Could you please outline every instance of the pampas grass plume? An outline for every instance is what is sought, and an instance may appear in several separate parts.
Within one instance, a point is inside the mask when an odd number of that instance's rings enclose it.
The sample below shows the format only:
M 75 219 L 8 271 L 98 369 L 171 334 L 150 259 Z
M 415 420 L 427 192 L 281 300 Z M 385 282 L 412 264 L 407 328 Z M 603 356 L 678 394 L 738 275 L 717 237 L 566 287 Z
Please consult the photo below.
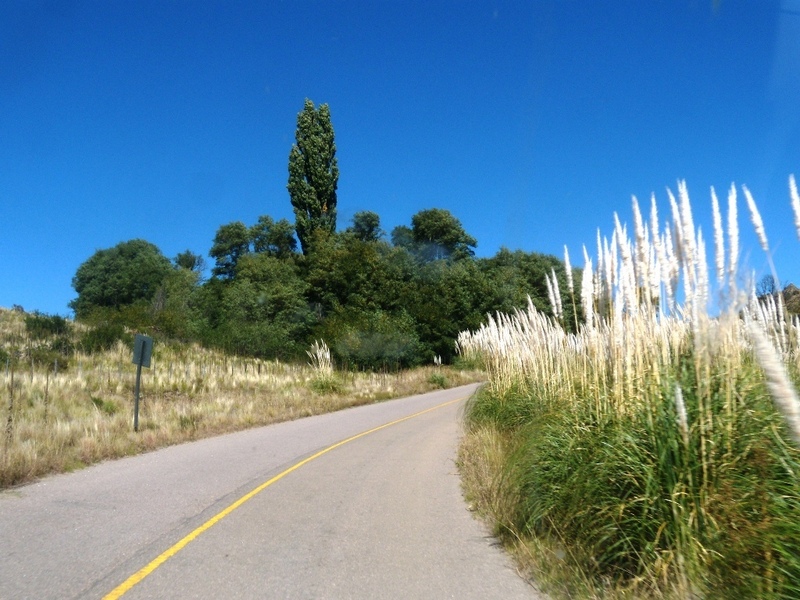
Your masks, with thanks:
M 717 280 L 719 285 L 722 286 L 725 278 L 725 260 L 724 237 L 722 223 L 722 219 L 717 196 L 713 187 L 711 187 L 712 207 L 714 232 L 715 254 L 715 264 L 717 272 Z
M 751 193 L 746 186 L 742 186 L 751 216 L 751 220 L 762 248 L 765 253 L 769 253 L 769 248 L 767 239 L 762 219 Z
M 755 355 L 765 373 L 767 384 L 769 388 L 774 402 L 784 417 L 790 433 L 796 444 L 800 445 L 800 401 L 777 352 L 761 328 L 757 323 L 750 321 L 747 325 L 749 335 L 753 343 Z
M 574 290 L 572 269 L 570 261 L 568 249 L 566 245 L 564 247 L 565 265 L 567 282 L 570 294 L 574 294 Z
M 729 257 L 728 274 L 730 283 L 734 283 L 738 266 L 739 236 L 737 206 L 737 194 L 735 186 L 732 183 L 728 196 L 728 219 Z
M 790 175 L 789 180 L 791 202 L 794 215 L 794 221 L 798 237 L 800 240 L 800 197 L 795 180 L 794 175 Z
M 675 389 L 675 394 L 674 398 L 677 416 L 677 420 L 683 441 L 685 446 L 688 448 L 689 444 L 689 434 L 687 413 L 680 385 L 676 384 Z

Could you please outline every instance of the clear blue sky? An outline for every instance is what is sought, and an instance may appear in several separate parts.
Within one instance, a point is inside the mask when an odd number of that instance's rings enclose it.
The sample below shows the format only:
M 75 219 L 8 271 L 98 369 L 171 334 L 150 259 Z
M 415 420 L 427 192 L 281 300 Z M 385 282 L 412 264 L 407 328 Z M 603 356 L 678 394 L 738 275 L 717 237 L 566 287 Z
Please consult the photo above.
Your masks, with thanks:
M 646 202 L 655 191 L 662 215 L 668 214 L 666 187 L 686 178 L 697 220 L 711 239 L 709 187 L 713 184 L 723 200 L 731 182 L 749 185 L 762 211 L 780 279 L 800 284 L 800 246 L 792 222 L 787 183 L 790 172 L 800 177 L 800 0 L 542 1 L 237 1 L 10 0 L 0 10 L 0 305 L 67 315 L 76 268 L 96 251 L 133 238 L 145 238 L 171 257 L 187 248 L 206 256 L 218 226 L 238 219 L 251 226 L 261 214 L 294 221 L 286 188 L 288 155 L 304 98 L 331 106 L 340 170 L 338 205 L 340 230 L 359 209 L 378 212 L 385 230 L 408 223 L 415 212 L 432 206 L 450 209 L 478 241 L 478 256 L 492 256 L 501 246 L 562 256 L 565 243 L 579 267 L 582 243 L 593 250 L 597 228 L 610 235 L 615 211 L 632 223 L 631 194 Z M 746 262 L 763 275 L 767 264 L 754 238 L 743 199 L 739 206 Z

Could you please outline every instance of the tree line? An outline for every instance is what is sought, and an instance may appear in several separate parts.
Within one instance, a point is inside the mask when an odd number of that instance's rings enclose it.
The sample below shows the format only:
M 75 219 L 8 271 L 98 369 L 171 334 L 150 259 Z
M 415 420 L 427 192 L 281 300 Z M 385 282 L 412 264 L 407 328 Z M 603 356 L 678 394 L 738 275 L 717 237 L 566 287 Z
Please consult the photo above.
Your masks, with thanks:
M 313 339 L 325 339 L 340 365 L 358 368 L 398 368 L 431 362 L 437 356 L 446 362 L 453 360 L 455 337 L 464 329 L 477 327 L 487 313 L 526 306 L 528 295 L 539 309 L 550 312 L 545 277 L 554 269 L 564 290 L 566 275 L 563 262 L 554 256 L 502 249 L 492 258 L 475 258 L 476 240 L 449 211 L 436 207 L 413 214 L 408 225 L 395 227 L 387 236 L 375 211 L 358 211 L 345 229 L 337 230 L 337 190 L 339 173 L 329 107 L 307 101 L 297 117 L 296 141 L 289 154 L 287 186 L 296 222 L 263 215 L 250 225 L 237 221 L 219 226 L 207 256 L 213 261 L 210 278 L 204 279 L 207 266 L 205 258 L 188 250 L 168 260 L 156 245 L 136 238 L 96 252 L 78 268 L 72 282 L 78 296 L 69 304 L 78 320 L 93 326 L 96 337 L 111 343 L 127 327 L 165 338 L 197 342 L 238 354 L 289 360 L 302 358 Z M 566 327 L 575 322 L 573 306 L 567 306 L 563 317 Z

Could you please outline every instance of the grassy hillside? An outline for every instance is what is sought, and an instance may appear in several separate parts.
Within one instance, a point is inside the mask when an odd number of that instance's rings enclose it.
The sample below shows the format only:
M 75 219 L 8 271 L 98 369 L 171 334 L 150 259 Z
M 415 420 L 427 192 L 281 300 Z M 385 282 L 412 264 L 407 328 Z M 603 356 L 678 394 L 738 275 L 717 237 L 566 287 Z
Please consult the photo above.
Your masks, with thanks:
M 133 433 L 135 367 L 132 363 L 132 346 L 118 340 L 111 349 L 86 353 L 76 348 L 75 339 L 87 333 L 78 325 L 69 323 L 69 332 L 61 335 L 43 335 L 25 324 L 32 316 L 0 308 L 0 419 L 3 426 L 0 444 L 0 488 L 15 485 L 49 473 L 67 471 L 105 459 L 151 450 L 162 446 L 259 425 L 282 421 L 477 380 L 478 373 L 445 367 L 431 367 L 393 373 L 337 372 L 331 369 L 322 352 L 309 359 L 314 366 L 233 357 L 194 345 L 155 343 L 151 368 L 142 370 L 139 433 Z

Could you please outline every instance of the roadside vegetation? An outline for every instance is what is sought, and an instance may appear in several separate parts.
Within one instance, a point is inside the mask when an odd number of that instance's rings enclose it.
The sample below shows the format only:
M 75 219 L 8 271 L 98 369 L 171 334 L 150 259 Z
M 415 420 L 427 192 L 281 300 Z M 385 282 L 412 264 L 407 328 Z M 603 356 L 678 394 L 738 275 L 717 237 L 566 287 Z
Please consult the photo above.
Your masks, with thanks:
M 554 271 L 562 282 L 566 280 L 565 264 L 554 256 L 502 249 L 492 258 L 475 258 L 477 241 L 448 209 L 428 208 L 410 216 L 410 223 L 384 232 L 379 214 L 369 210 L 356 212 L 349 223 L 337 229 L 339 171 L 330 111 L 326 103 L 317 107 L 308 99 L 297 117 L 296 140 L 289 151 L 287 193 L 295 217 L 294 223 L 263 214 L 252 223 L 233 221 L 219 226 L 206 257 L 188 249 L 169 260 L 156 245 L 141 239 L 127 240 L 95 252 L 78 266 L 72 282 L 78 296 L 69 303 L 77 321 L 96 330 L 96 345 L 102 345 L 125 329 L 166 339 L 198 344 L 230 354 L 267 360 L 306 361 L 305 351 L 315 340 L 324 339 L 340 369 L 393 370 L 432 364 L 435 359 L 449 365 L 454 360 L 456 335 L 465 329 L 478 327 L 486 313 L 514 308 L 529 297 L 544 310 L 548 302 L 543 276 Z
M 543 310 L 547 305 L 545 273 L 566 281 L 565 263 L 553 256 L 502 249 L 492 258 L 475 258 L 476 241 L 451 212 L 437 207 L 420 211 L 387 235 L 375 211 L 356 212 L 349 226 L 337 229 L 339 171 L 330 109 L 307 100 L 297 118 L 296 140 L 288 152 L 288 195 L 295 223 L 261 214 L 252 225 L 237 220 L 220 226 L 205 257 L 188 249 L 169 260 L 155 244 L 137 238 L 98 250 L 77 267 L 72 283 L 77 295 L 70 303 L 75 319 L 23 310 L 0 310 L 0 418 L 3 425 L 1 486 L 13 485 L 38 476 L 189 439 L 473 381 L 481 376 L 472 369 L 455 366 L 455 337 L 464 329 L 478 327 L 487 312 L 510 310 L 530 296 Z M 133 334 L 147 334 L 156 340 L 152 368 L 143 370 L 139 435 L 131 431 L 135 366 L 131 364 Z
M 468 408 L 468 432 L 458 458 L 469 498 L 553 598 L 800 598 L 800 407 L 795 390 L 800 364 L 800 320 L 788 313 L 783 293 L 767 283 L 778 281 L 774 273 L 757 287 L 739 268 L 737 188 L 729 189 L 726 227 L 713 189 L 714 259 L 708 263 L 703 235 L 695 228 L 686 185 L 680 184 L 677 197 L 669 194 L 672 219 L 661 226 L 653 199 L 649 221 L 645 221 L 634 198 L 632 234 L 617 218 L 611 240 L 598 236 L 595 260 L 584 250 L 585 265 L 581 278 L 564 286 L 551 281 L 552 309 L 546 312 L 531 304 L 528 309 L 496 313 L 478 328 L 461 334 L 457 343 L 463 356 L 482 362 L 490 381 Z M 741 188 L 762 247 L 769 256 L 768 240 L 756 205 L 747 189 Z M 584 317 L 574 333 L 568 330 L 562 303 L 580 303 Z M 796 223 L 800 226 L 800 199 L 793 178 L 789 182 Z
M 83 345 L 96 343 L 97 331 L 61 318 L 0 309 L 0 381 L 3 385 L 2 438 L 0 445 L 0 489 L 26 482 L 47 474 L 72 470 L 106 459 L 115 458 L 203 437 L 341 409 L 353 406 L 477 381 L 482 375 L 474 370 L 433 366 L 391 371 L 346 371 L 334 369 L 327 346 L 320 342 L 311 347 L 305 361 L 290 363 L 229 355 L 194 344 L 156 343 L 150 368 L 142 370 L 139 433 L 133 431 L 134 388 L 136 367 L 132 362 L 132 345 L 126 331 L 106 349 L 82 350 Z

